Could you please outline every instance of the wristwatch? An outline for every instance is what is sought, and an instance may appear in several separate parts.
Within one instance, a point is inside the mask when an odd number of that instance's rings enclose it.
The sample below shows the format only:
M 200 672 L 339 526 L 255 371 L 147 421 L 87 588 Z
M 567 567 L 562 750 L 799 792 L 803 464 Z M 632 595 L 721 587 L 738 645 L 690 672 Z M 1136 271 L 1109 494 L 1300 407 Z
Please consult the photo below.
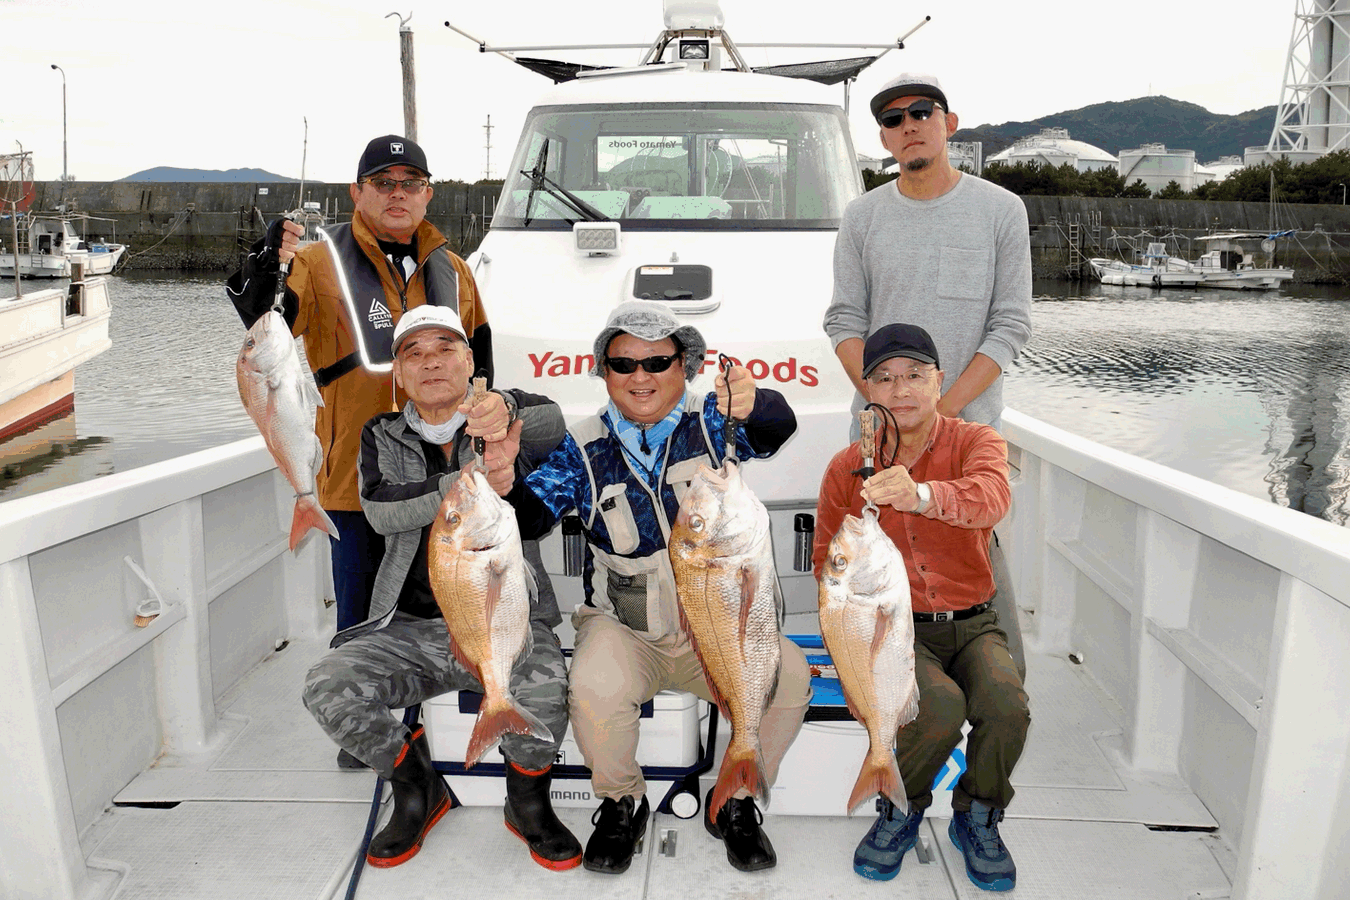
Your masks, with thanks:
M 928 507 L 931 501 L 932 495 L 931 489 L 928 483 L 918 483 L 915 488 L 918 499 L 916 505 L 911 511 L 916 514 L 922 514 Z

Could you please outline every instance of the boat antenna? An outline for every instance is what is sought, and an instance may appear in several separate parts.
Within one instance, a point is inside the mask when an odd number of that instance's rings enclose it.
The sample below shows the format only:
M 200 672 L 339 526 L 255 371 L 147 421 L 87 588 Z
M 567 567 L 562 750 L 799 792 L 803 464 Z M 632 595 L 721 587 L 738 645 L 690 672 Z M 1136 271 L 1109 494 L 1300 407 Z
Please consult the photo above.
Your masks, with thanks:
M 304 190 L 307 156 L 307 117 L 301 117 L 304 124 L 304 134 L 302 148 L 302 169 L 299 190 L 299 194 L 297 206 L 297 210 L 304 210 L 304 204 L 303 195 Z

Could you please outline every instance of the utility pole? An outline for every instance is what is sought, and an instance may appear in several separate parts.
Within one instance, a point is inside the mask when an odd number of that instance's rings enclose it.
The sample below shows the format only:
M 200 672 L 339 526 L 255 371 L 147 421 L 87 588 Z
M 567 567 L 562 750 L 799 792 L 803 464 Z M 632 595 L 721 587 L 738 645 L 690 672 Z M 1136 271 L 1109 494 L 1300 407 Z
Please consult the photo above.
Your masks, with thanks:
M 404 136 L 413 141 L 417 142 L 417 121 L 416 110 L 413 33 L 408 23 L 411 17 L 411 11 L 406 18 L 395 12 L 391 12 L 384 17 L 397 16 L 400 21 L 400 57 L 402 72 L 402 91 L 404 122 Z
M 485 162 L 484 179 L 489 181 L 492 177 L 491 160 L 491 130 L 492 130 L 490 113 L 487 116 L 485 128 L 485 147 L 486 155 Z
M 62 212 L 64 212 L 66 185 L 68 181 L 67 130 L 66 97 L 66 77 L 63 69 L 55 64 L 51 64 L 51 68 L 60 72 L 62 77 L 63 137 L 63 166 L 62 187 L 60 193 Z

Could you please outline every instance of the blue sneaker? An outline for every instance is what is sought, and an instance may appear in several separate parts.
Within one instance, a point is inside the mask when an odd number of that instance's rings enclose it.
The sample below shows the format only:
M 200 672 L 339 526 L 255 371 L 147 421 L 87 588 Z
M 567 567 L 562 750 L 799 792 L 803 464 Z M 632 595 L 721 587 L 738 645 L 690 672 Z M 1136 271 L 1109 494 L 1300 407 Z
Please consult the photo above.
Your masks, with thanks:
M 963 854 L 968 877 L 979 888 L 990 891 L 1008 891 L 1014 888 L 1016 880 L 1016 868 L 998 832 L 998 823 L 1004 818 L 1003 810 L 993 808 L 977 800 L 973 800 L 970 812 L 955 811 L 948 832 L 953 843 Z
M 880 815 L 855 850 L 853 865 L 855 872 L 865 878 L 881 881 L 893 879 L 898 873 L 904 854 L 915 846 L 924 811 L 912 808 L 907 816 L 899 816 L 892 801 L 880 796 L 875 804 Z

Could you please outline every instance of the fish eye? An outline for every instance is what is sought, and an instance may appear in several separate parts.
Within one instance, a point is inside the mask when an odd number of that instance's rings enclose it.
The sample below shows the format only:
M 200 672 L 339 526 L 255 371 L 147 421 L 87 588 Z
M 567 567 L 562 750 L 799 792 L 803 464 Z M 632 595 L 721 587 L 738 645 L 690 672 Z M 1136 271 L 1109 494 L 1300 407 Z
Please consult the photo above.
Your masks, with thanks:
M 832 558 L 831 562 L 834 567 L 838 569 L 842 569 L 846 567 L 847 561 L 846 557 L 841 554 L 837 554 Z
M 697 533 L 703 530 L 705 526 L 705 520 L 700 516 L 695 515 L 689 517 L 689 528 Z
M 254 338 L 250 337 L 246 341 L 246 347 L 250 348 L 250 349 L 254 347 L 256 342 Z
M 461 522 L 461 516 L 457 513 L 452 512 L 447 515 L 447 524 L 453 527 L 458 526 Z

